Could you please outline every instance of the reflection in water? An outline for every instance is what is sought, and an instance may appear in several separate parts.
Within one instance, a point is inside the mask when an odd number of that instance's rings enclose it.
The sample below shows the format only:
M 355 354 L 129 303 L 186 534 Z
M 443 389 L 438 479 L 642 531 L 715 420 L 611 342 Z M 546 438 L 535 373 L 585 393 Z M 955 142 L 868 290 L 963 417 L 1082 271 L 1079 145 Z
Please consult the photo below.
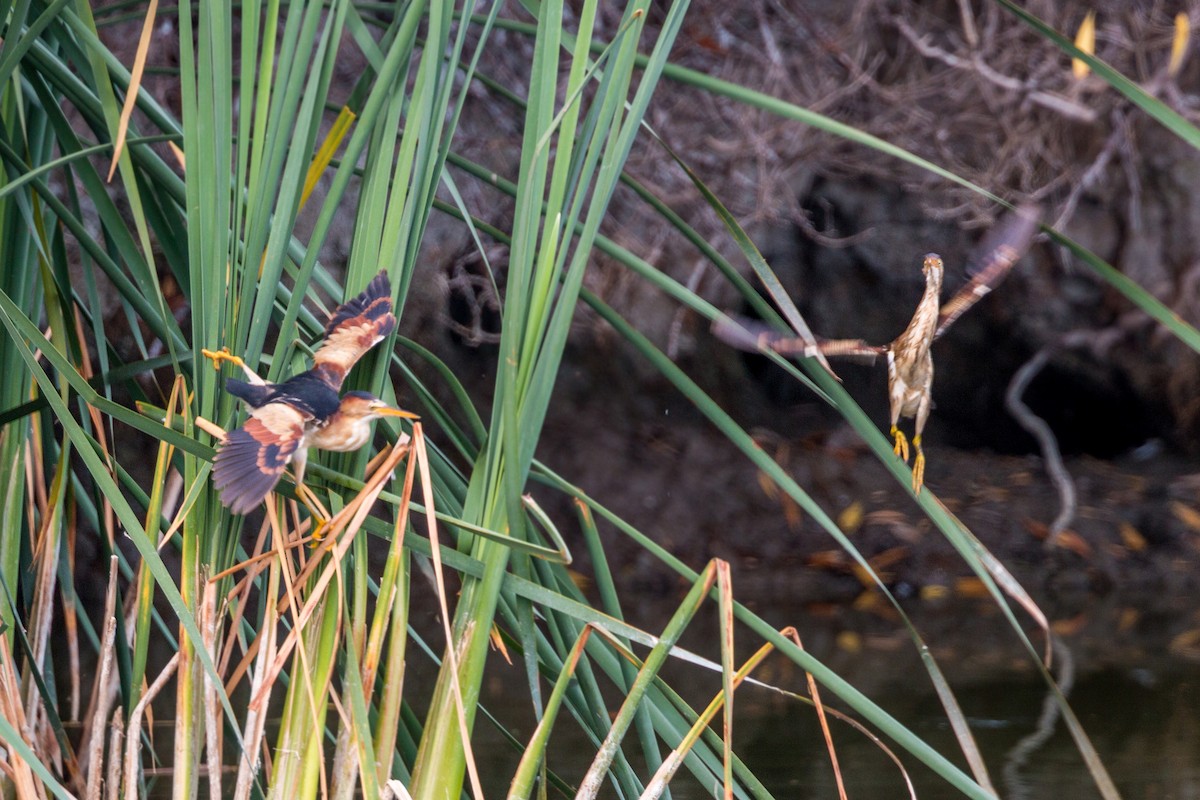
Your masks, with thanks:
M 1195 800 L 1200 797 L 1200 663 L 1165 659 L 1128 668 L 1078 673 L 1069 701 L 1125 800 Z M 944 664 L 994 779 L 1002 777 L 1001 792 L 1005 800 L 1081 800 L 1100 797 L 1070 735 L 1061 724 L 1050 725 L 1050 735 L 1039 734 L 1034 747 L 1031 733 L 1044 724 L 1045 686 L 1036 675 L 1009 670 L 974 676 L 951 664 Z M 738 692 L 735 749 L 776 799 L 783 800 L 826 800 L 837 795 L 828 757 L 812 708 L 748 685 Z M 932 746 L 966 769 L 949 725 L 923 673 L 900 670 L 895 680 L 870 693 L 873 698 Z M 904 783 L 895 766 L 876 747 L 848 727 L 834 722 L 833 734 L 851 800 L 905 797 Z M 489 725 L 482 725 L 477 750 L 488 796 L 502 796 L 519 756 Z M 556 731 L 551 748 L 550 767 L 573 785 L 583 775 L 596 747 L 569 721 Z M 911 774 L 920 800 L 957 800 L 963 796 L 902 750 L 899 755 Z M 527 699 L 498 683 L 485 692 L 487 707 L 501 719 L 528 717 Z M 696 800 L 720 796 L 712 787 L 702 787 L 684 772 L 671 785 L 674 800 Z M 518 738 L 527 739 L 532 720 L 509 728 Z M 1055 654 L 1061 669 L 1067 665 L 1062 653 Z M 627 750 L 635 754 L 639 747 L 630 739 Z
M 1034 731 L 1018 742 L 1007 754 L 1003 771 L 1004 783 L 1012 800 L 1032 800 L 1032 788 L 1022 773 L 1028 761 L 1053 735 L 1060 713 L 1059 702 L 1052 689 L 1047 689 L 1040 716 Z M 1053 653 L 1058 666 L 1058 673 L 1055 677 L 1062 696 L 1069 698 L 1075 679 L 1074 658 L 1069 647 L 1059 637 L 1053 637 Z
M 1080 674 L 1069 701 L 1125 800 L 1193 800 L 1200 797 L 1200 663 L 1166 659 L 1157 665 Z M 1035 675 L 1017 682 L 1009 675 L 981 680 L 957 691 L 986 761 L 992 770 L 1003 764 L 1003 797 L 1030 800 L 1071 800 L 1100 797 L 1069 733 L 1060 724 L 1033 749 L 1023 744 L 1040 723 L 1035 714 L 1046 688 Z M 737 749 L 776 798 L 836 798 L 832 775 L 810 710 L 798 707 L 753 707 L 744 701 L 739 708 L 741 731 Z M 833 731 L 851 798 L 904 797 L 903 782 L 893 766 L 870 745 L 845 728 Z M 932 692 L 923 690 L 916 675 L 910 683 L 897 683 L 872 697 L 943 754 L 957 754 L 957 745 Z M 912 773 L 921 800 L 949 800 L 963 796 L 905 753 L 901 756 Z M 711 797 L 710 793 L 698 791 L 676 794 L 677 798 Z M 1006 760 L 1015 752 L 1023 757 L 1014 768 Z M 960 672 L 956 681 L 972 680 Z M 962 756 L 953 759 L 965 768 Z
M 1070 689 L 1069 703 L 1124 800 L 1200 800 L 1200 660 L 1169 654 L 1168 638 L 1146 621 L 1144 637 L 1132 638 L 1094 608 L 1096 628 L 1069 638 L 1072 654 L 1055 647 L 1056 678 Z M 918 623 L 938 643 L 937 659 L 960 703 L 1003 800 L 1090 800 L 1100 796 L 1066 726 L 1045 712 L 1046 686 L 1001 619 L 973 607 L 926 614 Z M 865 693 L 932 747 L 968 771 L 944 712 L 907 637 L 843 612 L 826 621 L 809 614 L 805 647 Z M 820 728 L 811 707 L 747 684 L 737 691 L 735 706 L 735 750 L 777 800 L 827 800 L 838 795 Z M 895 765 L 872 743 L 845 724 L 832 721 L 832 731 L 850 800 L 906 797 L 904 782 Z M 527 691 L 512 691 L 520 681 L 517 666 L 510 675 L 499 669 L 485 685 L 485 705 L 519 741 L 527 741 L 534 726 Z M 579 782 L 597 747 L 566 714 L 551 737 L 550 767 L 570 784 Z M 519 755 L 490 725 L 478 726 L 476 750 L 488 797 L 504 795 Z M 719 687 L 719 678 L 673 662 L 663 676 L 695 707 L 702 707 Z M 964 796 L 908 753 L 896 749 L 923 800 L 957 800 Z M 754 676 L 790 690 L 803 691 L 804 675 L 784 658 L 771 657 Z M 697 800 L 721 795 L 682 771 L 671 786 L 674 800 Z M 716 634 L 698 619 L 681 644 L 694 652 L 712 656 Z M 850 629 L 863 630 L 861 650 L 840 647 L 838 635 Z M 631 735 L 625 746 L 637 774 L 647 777 L 639 761 L 640 746 Z M 829 692 L 821 692 L 827 704 L 846 710 Z M 749 637 L 739 640 L 739 649 L 752 647 Z

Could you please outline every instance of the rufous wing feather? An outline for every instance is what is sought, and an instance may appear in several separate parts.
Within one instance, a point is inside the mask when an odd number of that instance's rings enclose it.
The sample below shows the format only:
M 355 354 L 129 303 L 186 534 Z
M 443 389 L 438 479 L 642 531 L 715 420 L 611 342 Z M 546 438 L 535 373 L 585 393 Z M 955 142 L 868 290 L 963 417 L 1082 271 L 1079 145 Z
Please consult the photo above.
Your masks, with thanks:
M 386 272 L 381 271 L 361 294 L 340 306 L 334 311 L 326 328 L 324 342 L 314 355 L 314 367 L 335 389 L 339 389 L 345 376 L 359 359 L 372 347 L 392 332 L 397 322 L 392 309 L 390 284 Z
M 884 347 L 871 345 L 860 339 L 824 340 L 817 338 L 814 344 L 799 337 L 789 335 L 770 327 L 763 322 L 734 315 L 728 315 L 715 321 L 711 330 L 717 338 L 736 349 L 752 352 L 772 350 L 786 356 L 814 356 L 819 353 L 829 357 L 843 357 L 873 359 L 885 351 Z
M 261 503 L 278 482 L 303 440 L 306 418 L 301 412 L 286 403 L 274 402 L 257 408 L 245 425 L 228 433 L 214 460 L 213 483 L 220 493 L 222 502 L 237 514 L 245 514 Z

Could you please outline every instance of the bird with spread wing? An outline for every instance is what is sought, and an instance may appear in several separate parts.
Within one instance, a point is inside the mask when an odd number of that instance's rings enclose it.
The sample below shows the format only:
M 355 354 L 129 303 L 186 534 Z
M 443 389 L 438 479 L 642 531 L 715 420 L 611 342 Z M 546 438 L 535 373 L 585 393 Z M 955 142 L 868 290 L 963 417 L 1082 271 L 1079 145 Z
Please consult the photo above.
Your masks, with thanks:
M 226 349 L 201 351 L 219 369 L 222 361 L 229 361 L 242 368 L 248 380 L 227 379 L 226 390 L 246 403 L 251 417 L 243 426 L 227 433 L 218 450 L 213 469 L 213 483 L 220 493 L 222 502 L 236 514 L 245 514 L 265 500 L 291 463 L 298 494 L 316 518 L 321 516 L 303 480 L 309 447 L 345 453 L 360 448 L 371 438 L 371 421 L 384 416 L 416 418 L 413 413 L 393 408 L 367 392 L 352 391 L 339 395 L 343 380 L 357 361 L 395 328 L 396 319 L 392 311 L 391 289 L 386 271 L 379 272 L 362 293 L 335 309 L 325 327 L 323 344 L 316 351 L 312 368 L 280 383 L 267 382 Z M 328 520 L 320 520 L 318 529 Z
M 925 278 L 924 293 L 907 328 L 890 344 L 872 345 L 862 340 L 823 340 L 815 337 L 790 335 L 757 321 L 735 316 L 722 316 L 713 325 L 713 334 L 731 346 L 751 352 L 772 350 L 786 356 L 868 357 L 887 356 L 891 434 L 894 440 L 894 453 L 907 463 L 910 455 L 909 441 L 898 425 L 900 418 L 915 418 L 912 446 L 915 450 L 912 485 L 914 493 L 920 493 L 924 478 L 925 458 L 922 447 L 922 433 L 931 408 L 931 389 L 933 377 L 932 343 L 942 336 L 959 317 L 1000 283 L 1028 246 L 1038 228 L 1039 209 L 1033 205 L 1023 206 L 985 239 L 978 250 L 983 253 L 982 263 L 965 286 L 945 304 L 939 303 L 945 265 L 939 255 L 925 255 L 922 267 Z

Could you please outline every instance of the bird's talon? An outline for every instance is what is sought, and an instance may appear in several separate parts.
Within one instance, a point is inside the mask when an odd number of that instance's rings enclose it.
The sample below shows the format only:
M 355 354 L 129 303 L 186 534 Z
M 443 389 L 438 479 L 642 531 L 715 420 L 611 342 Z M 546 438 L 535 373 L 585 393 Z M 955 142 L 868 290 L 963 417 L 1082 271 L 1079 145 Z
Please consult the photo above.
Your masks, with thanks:
M 900 457 L 906 463 L 908 462 L 910 453 L 908 441 L 904 434 L 897 426 L 893 425 L 891 429 L 891 433 L 895 440 L 894 449 L 894 454 Z
M 220 370 L 221 361 L 228 361 L 239 367 L 244 367 L 244 361 L 239 357 L 231 353 L 228 347 L 222 347 L 220 350 L 214 351 L 206 349 L 201 349 L 201 354 L 205 357 L 212 360 L 214 369 Z

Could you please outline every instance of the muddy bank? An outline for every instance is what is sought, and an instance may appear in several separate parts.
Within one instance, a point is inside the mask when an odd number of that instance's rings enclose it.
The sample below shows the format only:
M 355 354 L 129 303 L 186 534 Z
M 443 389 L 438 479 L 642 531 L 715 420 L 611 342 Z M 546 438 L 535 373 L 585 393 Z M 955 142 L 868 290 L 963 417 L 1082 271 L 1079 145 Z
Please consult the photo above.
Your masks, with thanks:
M 866 587 L 838 546 L 818 524 L 777 494 L 744 457 L 680 398 L 668 391 L 628 396 L 612 405 L 599 397 L 556 405 L 538 456 L 671 551 L 697 568 L 713 556 L 731 561 L 738 598 L 760 609 L 850 603 L 861 597 Z M 1046 536 L 1061 502 L 1038 454 L 1004 455 L 984 450 L 961 450 L 947 443 L 945 431 L 930 435 L 926 484 L 1014 574 L 1052 618 L 1063 619 L 1098 602 L 1135 606 L 1148 613 L 1180 613 L 1200 594 L 1200 475 L 1193 460 L 1149 448 L 1109 460 L 1070 454 L 1064 462 L 1076 486 L 1078 510 L 1057 546 L 1047 546 Z M 770 430 L 745 419 L 760 442 L 846 531 L 899 597 L 934 604 L 978 594 L 970 570 L 891 475 L 847 428 L 829 424 L 820 408 L 800 403 Z M 680 588 L 672 574 L 609 529 L 620 578 L 646 592 L 673 596 Z M 789 424 L 801 433 L 788 436 L 782 429 Z M 743 406 L 755 407 L 751 389 Z

